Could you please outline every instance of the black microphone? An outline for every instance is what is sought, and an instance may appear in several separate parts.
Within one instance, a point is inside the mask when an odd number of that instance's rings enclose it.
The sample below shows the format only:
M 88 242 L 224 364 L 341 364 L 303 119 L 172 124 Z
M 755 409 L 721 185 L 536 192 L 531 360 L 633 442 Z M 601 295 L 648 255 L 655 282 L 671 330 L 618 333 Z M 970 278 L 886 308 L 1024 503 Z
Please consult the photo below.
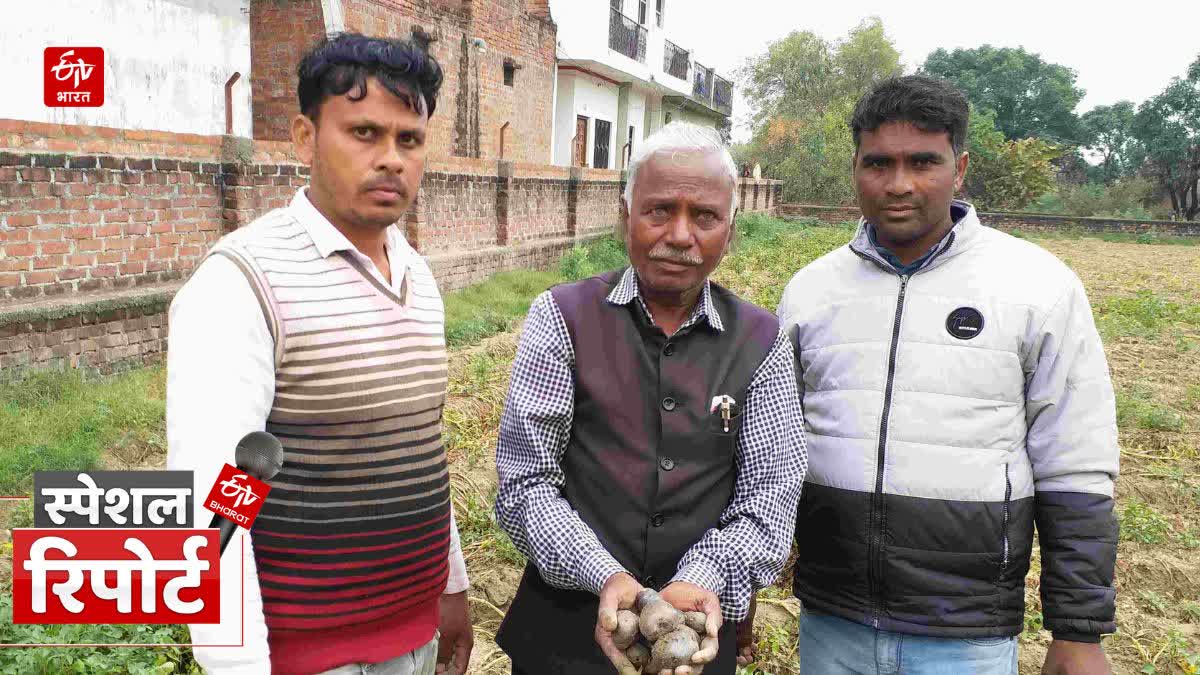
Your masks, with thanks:
M 283 461 L 283 448 L 277 437 L 265 431 L 254 431 L 243 437 L 236 447 L 235 460 L 237 469 L 261 481 L 268 481 L 276 475 L 281 468 Z M 210 521 L 209 528 L 218 528 L 220 532 L 220 541 L 219 550 L 222 555 L 239 525 L 216 512 Z

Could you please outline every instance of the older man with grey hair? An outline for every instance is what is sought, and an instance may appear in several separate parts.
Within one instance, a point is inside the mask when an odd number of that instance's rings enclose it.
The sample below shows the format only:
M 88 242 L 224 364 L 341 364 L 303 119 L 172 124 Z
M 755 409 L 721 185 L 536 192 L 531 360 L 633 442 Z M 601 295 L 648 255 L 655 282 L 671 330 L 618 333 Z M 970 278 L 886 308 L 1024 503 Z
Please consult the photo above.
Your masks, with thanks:
M 706 633 L 692 662 L 675 669 L 673 675 L 706 672 L 733 675 L 738 654 L 734 625 L 746 617 L 755 591 L 771 583 L 782 569 L 791 541 L 796 507 L 807 463 L 792 350 L 775 317 L 707 279 L 729 248 L 736 209 L 736 168 L 727 150 L 711 129 L 675 122 L 651 136 L 633 158 L 622 204 L 622 230 L 631 267 L 543 292 L 530 309 L 515 360 L 497 450 L 499 485 L 495 514 L 530 563 L 496 641 L 512 657 L 514 673 L 626 674 L 640 672 L 612 641 L 617 610 L 631 608 L 642 588 L 654 589 L 679 610 L 706 612 Z

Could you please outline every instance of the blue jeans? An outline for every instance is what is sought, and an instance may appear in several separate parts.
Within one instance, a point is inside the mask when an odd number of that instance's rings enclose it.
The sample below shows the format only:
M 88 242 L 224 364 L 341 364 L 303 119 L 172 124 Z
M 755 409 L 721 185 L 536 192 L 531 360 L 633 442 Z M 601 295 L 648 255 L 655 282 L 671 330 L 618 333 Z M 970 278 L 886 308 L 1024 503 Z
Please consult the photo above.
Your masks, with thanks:
M 883 631 L 834 616 L 804 611 L 801 618 L 799 637 L 799 656 L 802 675 L 1017 675 L 1017 641 L 1015 637 L 947 638 L 910 635 Z

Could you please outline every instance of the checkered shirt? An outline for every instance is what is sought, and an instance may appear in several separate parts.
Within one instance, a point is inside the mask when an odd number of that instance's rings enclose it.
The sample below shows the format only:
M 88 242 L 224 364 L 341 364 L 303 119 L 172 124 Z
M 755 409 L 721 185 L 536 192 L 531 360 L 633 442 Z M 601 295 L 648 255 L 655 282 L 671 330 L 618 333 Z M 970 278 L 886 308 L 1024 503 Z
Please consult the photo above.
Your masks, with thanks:
M 496 461 L 500 484 L 495 506 L 497 519 L 519 550 L 532 560 L 550 586 L 598 593 L 611 575 L 625 571 L 560 493 L 565 481 L 560 461 L 570 439 L 574 402 L 574 349 L 563 317 L 549 290 L 537 298 L 529 311 L 512 369 L 511 382 L 501 422 Z M 807 466 L 807 454 L 791 344 L 781 329 L 772 348 L 752 378 L 743 407 L 743 423 L 736 442 L 737 475 L 733 497 L 714 526 L 682 557 L 672 581 L 688 581 L 718 594 L 725 619 L 738 622 L 746 616 L 751 593 L 772 583 L 784 566 L 792 542 L 797 504 Z M 706 280 L 700 301 L 673 339 L 685 339 L 690 330 L 700 330 L 725 331 Z M 652 321 L 630 267 L 605 301 L 620 306 L 635 301 Z

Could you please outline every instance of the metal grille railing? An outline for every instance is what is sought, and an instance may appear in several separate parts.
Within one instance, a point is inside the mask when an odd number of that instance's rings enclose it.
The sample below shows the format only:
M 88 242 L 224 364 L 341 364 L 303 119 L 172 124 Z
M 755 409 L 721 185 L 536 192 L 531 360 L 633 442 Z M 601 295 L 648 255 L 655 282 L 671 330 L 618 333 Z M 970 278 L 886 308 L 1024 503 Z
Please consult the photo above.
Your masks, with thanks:
M 731 114 L 732 106 L 732 82 L 714 74 L 713 83 L 713 108 L 728 115 Z
M 664 61 L 663 68 L 664 72 L 682 80 L 686 80 L 688 76 L 688 72 L 690 64 L 690 54 L 670 41 L 664 39 Z
M 693 97 L 706 104 L 710 103 L 712 95 L 711 88 L 711 82 L 713 74 L 712 69 L 705 67 L 696 62 L 693 71 Z
M 639 62 L 645 63 L 646 53 L 647 29 L 615 9 L 610 9 L 609 48 Z

